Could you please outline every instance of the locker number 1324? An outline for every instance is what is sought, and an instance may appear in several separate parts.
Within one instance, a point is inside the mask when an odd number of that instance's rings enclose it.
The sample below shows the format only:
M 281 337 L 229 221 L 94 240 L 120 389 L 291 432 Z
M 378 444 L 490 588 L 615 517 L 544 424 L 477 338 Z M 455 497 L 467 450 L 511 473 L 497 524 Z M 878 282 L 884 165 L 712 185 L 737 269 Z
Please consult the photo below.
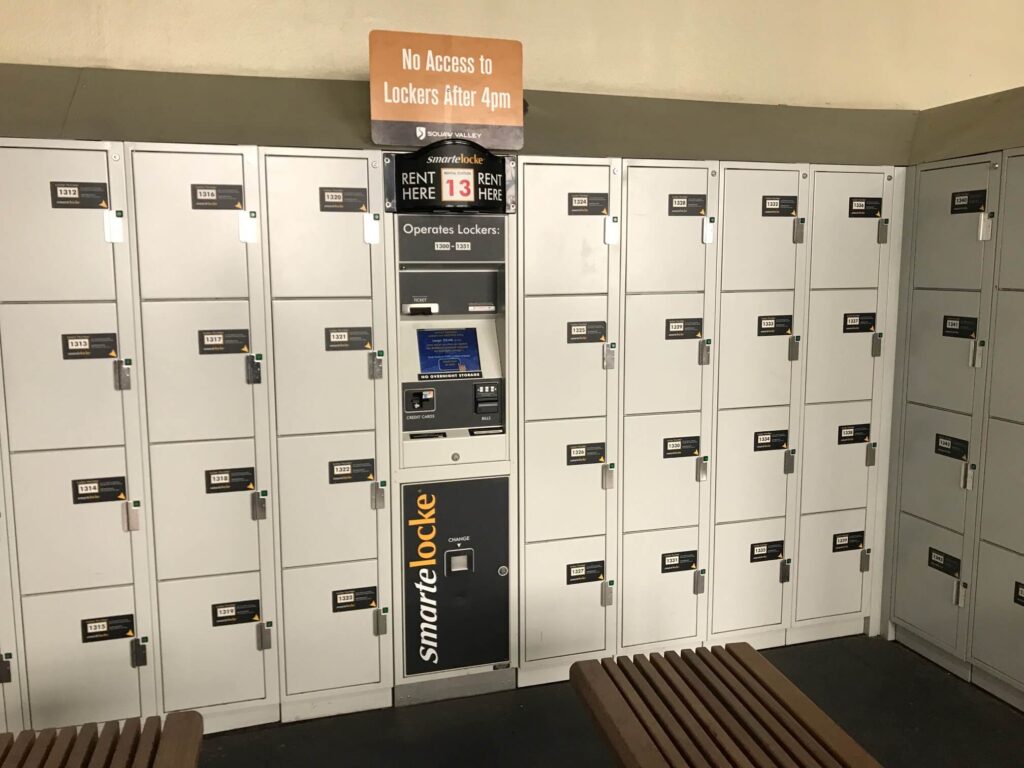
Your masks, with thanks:
M 442 202 L 475 202 L 475 187 L 474 168 L 441 168 L 442 196 Z

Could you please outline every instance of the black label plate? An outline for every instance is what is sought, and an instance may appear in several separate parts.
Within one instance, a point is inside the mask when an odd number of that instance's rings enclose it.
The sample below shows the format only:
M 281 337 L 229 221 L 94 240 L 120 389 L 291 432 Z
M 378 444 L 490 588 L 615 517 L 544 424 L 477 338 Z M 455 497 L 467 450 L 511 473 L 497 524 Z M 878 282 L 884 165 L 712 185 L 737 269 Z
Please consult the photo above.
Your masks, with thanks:
M 205 486 L 207 494 L 216 493 L 251 491 L 255 490 L 255 467 L 236 468 L 205 470 Z
M 253 599 L 235 602 L 215 604 L 211 605 L 212 626 L 216 627 L 261 621 L 260 599 Z
M 73 182 L 56 181 L 50 182 L 51 208 L 100 209 L 109 209 L 108 187 L 106 183 L 100 182 Z
M 567 323 L 567 343 L 596 343 L 606 341 L 607 331 L 607 323 L 604 321 L 581 321 Z
M 1024 582 L 1015 582 L 1014 595 L 1014 601 L 1017 605 L 1024 606 Z
M 967 461 L 969 453 L 969 441 L 946 435 L 936 433 L 935 438 L 935 445 L 934 452 L 939 455 L 948 457 L 963 461 Z
M 690 339 L 695 339 L 702 338 L 703 324 L 703 318 L 676 318 L 674 319 L 665 319 L 665 340 Z
M 364 587 L 336 590 L 332 592 L 332 611 L 337 613 L 377 607 L 377 586 Z
M 854 532 L 837 533 L 832 536 L 832 551 L 833 553 L 864 549 L 864 545 L 865 535 L 864 531 L 852 531 Z
M 243 185 L 227 184 L 191 184 L 191 207 L 195 210 L 209 209 L 218 210 L 226 210 L 231 209 L 242 210 L 244 206 Z
M 577 444 L 568 444 L 566 448 L 567 466 L 604 463 L 606 446 L 604 442 L 597 443 Z
M 118 501 L 123 501 L 127 499 L 126 486 L 126 477 L 109 477 L 71 480 L 73 504 L 79 504 Z
M 788 429 L 784 430 L 777 430 L 754 432 L 753 451 L 782 450 L 788 448 Z
M 764 217 L 778 217 L 780 216 L 793 217 L 797 216 L 798 206 L 798 196 L 763 196 L 761 214 Z
M 839 425 L 837 432 L 837 445 L 844 445 L 858 443 L 865 443 L 870 441 L 870 423 L 861 424 Z
M 356 482 L 371 481 L 375 479 L 375 461 L 372 457 L 363 459 L 331 461 L 328 466 L 328 479 L 330 484 L 336 484 Z
M 700 455 L 700 436 L 681 436 L 679 437 L 668 437 L 663 439 L 663 458 L 667 458 L 666 459 Z
M 605 561 L 590 561 L 588 562 L 568 564 L 566 567 L 566 582 L 568 585 L 598 581 L 604 581 L 604 575 Z
M 325 343 L 325 351 L 372 350 L 372 329 L 368 327 L 334 327 L 324 329 Z
M 753 563 L 765 561 L 782 559 L 784 552 L 784 540 L 773 541 L 754 543 L 750 545 L 750 562 Z
M 706 194 L 668 194 L 668 216 L 706 216 L 707 198 Z
M 430 214 L 410 215 L 399 216 L 397 227 L 400 262 L 489 262 L 500 263 L 505 261 L 505 216 L 474 214 L 438 216 Z
M 62 355 L 64 360 L 77 359 L 112 359 L 117 357 L 117 333 L 85 333 L 83 334 L 62 334 Z
M 247 354 L 250 350 L 248 329 L 230 329 L 228 330 L 201 330 L 197 332 L 199 354 L 203 355 L 210 354 Z
M 928 550 L 928 566 L 932 568 L 955 578 L 960 578 L 961 560 L 952 555 L 930 547 Z
M 882 210 L 882 198 L 876 197 L 849 197 L 848 212 L 848 218 L 880 218 Z
M 757 323 L 757 334 L 759 337 L 768 336 L 785 336 L 792 335 L 793 315 L 768 315 L 766 316 L 758 316 Z
M 319 187 L 319 211 L 324 212 L 367 212 L 367 206 L 368 196 L 367 189 L 363 188 L 333 187 Z
M 694 550 L 692 551 L 686 551 L 663 553 L 661 556 L 661 573 L 669 573 L 696 569 L 697 565 L 698 552 Z
M 609 193 L 576 193 L 570 192 L 567 197 L 568 215 L 608 215 L 609 203 Z
M 942 336 L 946 337 L 975 339 L 977 335 L 977 331 L 978 319 L 975 317 L 961 316 L 943 316 Z
M 971 190 L 967 191 L 954 192 L 951 194 L 950 207 L 950 214 L 980 213 L 986 211 L 987 194 L 987 190 Z
M 874 332 L 876 324 L 876 313 L 871 312 L 865 313 L 844 313 L 843 318 L 843 333 L 863 333 Z
M 134 615 L 130 614 L 93 618 L 81 620 L 81 635 L 83 643 L 87 643 L 135 637 Z

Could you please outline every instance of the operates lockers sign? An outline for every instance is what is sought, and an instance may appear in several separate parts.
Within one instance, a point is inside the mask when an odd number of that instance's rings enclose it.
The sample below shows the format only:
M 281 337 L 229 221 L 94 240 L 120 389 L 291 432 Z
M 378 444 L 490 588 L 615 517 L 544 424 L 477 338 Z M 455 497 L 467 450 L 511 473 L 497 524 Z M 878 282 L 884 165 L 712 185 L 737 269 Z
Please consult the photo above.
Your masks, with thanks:
M 376 144 L 392 146 L 422 146 L 441 140 L 454 138 L 467 139 L 492 149 L 519 150 L 523 144 L 522 43 L 512 40 L 374 30 L 369 34 L 371 135 Z

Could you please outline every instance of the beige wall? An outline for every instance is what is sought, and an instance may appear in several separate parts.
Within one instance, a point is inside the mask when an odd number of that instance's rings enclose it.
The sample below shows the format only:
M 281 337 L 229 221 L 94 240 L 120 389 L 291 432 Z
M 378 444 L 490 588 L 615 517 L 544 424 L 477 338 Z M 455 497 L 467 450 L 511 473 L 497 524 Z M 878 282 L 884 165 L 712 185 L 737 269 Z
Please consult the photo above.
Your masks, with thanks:
M 524 41 L 525 86 L 534 89 L 801 105 L 921 109 L 1024 85 L 1024 1 L 1007 0 L 693 0 L 367 0 L 0 0 L 0 62 L 214 73 L 353 79 L 367 78 L 367 31 L 378 28 L 508 37 Z

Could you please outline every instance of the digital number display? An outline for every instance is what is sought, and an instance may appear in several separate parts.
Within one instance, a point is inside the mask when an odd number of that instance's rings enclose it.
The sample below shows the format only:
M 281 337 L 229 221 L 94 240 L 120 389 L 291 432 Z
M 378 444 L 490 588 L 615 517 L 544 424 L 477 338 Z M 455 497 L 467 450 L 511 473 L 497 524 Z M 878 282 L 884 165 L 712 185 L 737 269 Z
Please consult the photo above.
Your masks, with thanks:
M 470 168 L 441 168 L 442 202 L 454 202 L 471 203 L 476 201 L 474 169 Z

